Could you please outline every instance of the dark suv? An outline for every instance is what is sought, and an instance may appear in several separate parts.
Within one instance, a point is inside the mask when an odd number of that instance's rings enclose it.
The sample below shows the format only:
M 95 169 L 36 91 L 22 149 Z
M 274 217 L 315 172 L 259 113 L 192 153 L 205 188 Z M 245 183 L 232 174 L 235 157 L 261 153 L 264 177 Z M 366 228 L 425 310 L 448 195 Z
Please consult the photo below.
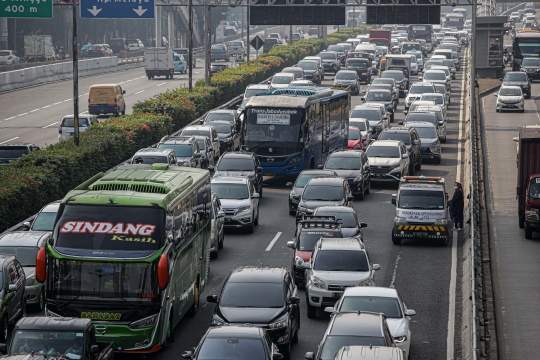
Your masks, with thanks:
M 331 170 L 337 173 L 337 175 L 346 179 L 351 190 L 354 196 L 357 196 L 358 199 L 363 200 L 366 194 L 370 194 L 370 172 L 369 161 L 364 151 L 360 150 L 338 150 L 329 155 L 324 166 L 324 170 Z
M 9 164 L 13 160 L 19 159 L 22 155 L 28 154 L 33 151 L 41 149 L 37 145 L 29 143 L 12 143 L 10 144 L 4 144 L 0 145 L 0 165 L 5 164 L 3 165 Z
M 168 149 L 172 149 L 175 153 L 178 166 L 183 166 L 197 168 L 201 168 L 201 154 L 197 140 L 192 136 L 166 136 L 158 143 L 157 148 Z
M 26 316 L 26 308 L 25 289 L 26 277 L 22 266 L 14 255 L 4 254 L 0 254 L 0 269 L 2 276 L 2 291 L 0 291 L 0 341 L 4 342 L 7 340 L 9 324 L 14 324 L 18 319 Z
M 217 303 L 210 326 L 222 326 L 252 324 L 265 329 L 284 357 L 289 358 L 293 343 L 298 342 L 298 333 L 300 326 L 300 299 L 297 295 L 297 288 L 288 270 L 284 268 L 254 267 L 241 267 L 232 271 L 226 280 L 220 295 L 211 295 L 207 297 L 208 303 Z
M 507 72 L 505 77 L 500 79 L 502 82 L 501 87 L 508 86 L 520 86 L 527 99 L 531 97 L 531 82 L 526 72 L 516 71 L 518 72 Z
M 398 140 L 403 141 L 407 148 L 408 154 L 409 154 L 410 164 L 409 174 L 414 174 L 414 171 L 420 171 L 422 166 L 421 143 L 420 139 L 416 130 L 414 127 L 398 126 L 400 127 L 393 127 L 385 129 L 379 136 L 378 140 Z
M 247 177 L 250 179 L 258 194 L 262 197 L 263 189 L 263 169 L 260 164 L 258 157 L 254 153 L 248 152 L 227 152 L 220 158 L 217 164 L 214 177 L 227 176 L 234 176 Z
M 337 176 L 337 174 L 333 171 L 317 169 L 309 169 L 307 170 L 303 170 L 298 176 L 293 186 L 293 182 L 287 182 L 285 186 L 292 187 L 289 197 L 289 215 L 294 216 L 296 215 L 297 208 L 302 194 L 305 186 L 310 179 L 316 176 L 320 177 L 331 176 Z
M 320 178 L 316 177 L 309 180 L 305 187 L 298 206 L 296 217 L 297 222 L 302 219 L 303 216 L 312 214 L 317 207 L 324 206 L 345 206 L 352 207 L 353 205 L 354 196 L 346 179 L 338 176 L 339 177 L 328 177 Z

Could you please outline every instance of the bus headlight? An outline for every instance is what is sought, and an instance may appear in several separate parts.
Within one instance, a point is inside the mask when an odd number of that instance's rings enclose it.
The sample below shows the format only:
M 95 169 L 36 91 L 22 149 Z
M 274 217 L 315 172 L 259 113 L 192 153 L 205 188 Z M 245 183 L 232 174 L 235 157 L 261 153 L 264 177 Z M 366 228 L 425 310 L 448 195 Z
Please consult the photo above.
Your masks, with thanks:
M 300 156 L 296 157 L 295 157 L 289 160 L 286 164 L 287 165 L 289 165 L 297 163 L 301 161 L 302 159 L 302 157 Z
M 129 326 L 133 328 L 137 328 L 150 327 L 155 325 L 157 321 L 158 317 L 158 313 L 154 315 L 150 316 L 134 322 L 130 323 Z

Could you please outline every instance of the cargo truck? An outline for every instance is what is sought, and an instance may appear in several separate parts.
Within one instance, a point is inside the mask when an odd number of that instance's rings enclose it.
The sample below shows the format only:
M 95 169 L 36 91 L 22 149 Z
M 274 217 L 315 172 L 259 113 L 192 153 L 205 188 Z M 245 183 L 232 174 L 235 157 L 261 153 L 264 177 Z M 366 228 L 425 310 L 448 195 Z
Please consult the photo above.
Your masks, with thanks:
M 370 38 L 369 42 L 377 45 L 378 46 L 383 46 L 387 47 L 390 52 L 391 48 L 391 32 L 390 30 L 382 29 L 373 29 L 371 30 L 370 31 Z
M 29 36 L 24 36 L 24 43 L 25 59 L 27 62 L 42 61 L 51 61 L 55 60 L 55 54 L 52 41 L 52 36 L 48 35 L 33 35 Z
M 144 51 L 145 69 L 146 75 L 148 79 L 152 79 L 156 76 L 165 76 L 166 79 L 173 78 L 174 72 L 174 64 L 173 51 L 171 48 L 163 47 L 147 47 Z
M 412 56 L 411 55 L 407 55 L 388 54 L 386 57 L 386 70 L 401 70 L 406 78 L 409 80 L 410 77 Z M 408 91 L 408 84 L 407 89 Z
M 519 227 L 525 229 L 525 239 L 531 239 L 533 232 L 540 232 L 540 126 L 536 125 L 529 125 L 520 129 L 519 136 L 514 138 L 517 143 L 517 183 L 516 190 L 518 202 L 518 215 Z

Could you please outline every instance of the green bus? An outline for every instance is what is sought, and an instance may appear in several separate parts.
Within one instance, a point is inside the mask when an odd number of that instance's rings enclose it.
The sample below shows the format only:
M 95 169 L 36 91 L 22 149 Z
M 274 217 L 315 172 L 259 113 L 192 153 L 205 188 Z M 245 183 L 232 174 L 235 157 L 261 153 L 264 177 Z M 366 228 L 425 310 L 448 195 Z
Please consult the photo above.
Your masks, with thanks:
M 36 277 L 45 284 L 48 316 L 79 317 L 93 320 L 98 341 L 114 342 L 116 352 L 143 354 L 156 352 L 173 339 L 173 329 L 186 314 L 195 316 L 199 305 L 199 297 L 207 283 L 209 268 L 209 243 L 211 231 L 211 197 L 210 176 L 207 170 L 183 167 L 170 167 L 166 164 L 123 166 L 107 174 L 98 174 L 68 193 L 61 203 L 52 237 L 46 246 L 38 251 L 36 262 Z

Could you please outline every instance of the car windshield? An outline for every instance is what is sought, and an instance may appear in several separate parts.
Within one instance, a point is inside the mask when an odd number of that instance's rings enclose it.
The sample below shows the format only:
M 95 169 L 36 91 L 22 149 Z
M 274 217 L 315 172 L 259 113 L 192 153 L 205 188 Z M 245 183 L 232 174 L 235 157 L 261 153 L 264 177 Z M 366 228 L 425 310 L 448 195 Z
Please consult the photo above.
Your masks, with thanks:
M 454 68 L 454 64 L 453 60 L 442 60 L 442 63 L 443 65 L 448 67 L 449 68 Z
M 293 76 L 274 76 L 272 80 L 272 83 L 277 84 L 289 84 L 292 80 L 293 82 Z
M 216 130 L 218 133 L 227 134 L 231 133 L 231 128 L 232 128 L 231 124 L 227 123 L 212 123 L 212 127 L 213 125 L 216 129 Z
M 351 115 L 351 118 L 364 118 L 370 121 L 381 121 L 381 114 L 380 110 L 376 109 L 367 109 L 363 108 L 365 109 L 354 109 Z
M 343 46 L 337 45 L 330 45 L 327 50 L 329 51 L 344 52 L 345 50 Z
M 367 60 L 355 59 L 349 59 L 346 63 L 346 67 L 348 68 L 352 68 L 367 69 L 368 65 L 368 61 Z
M 214 113 L 209 113 L 205 119 L 206 122 L 221 120 L 232 122 L 234 122 L 235 119 L 233 114 L 232 113 L 212 112 Z
M 206 150 L 206 144 L 205 140 L 200 139 L 202 140 L 197 140 L 198 145 L 200 150 L 202 151 Z
M 540 67 L 540 59 L 536 58 L 524 58 L 522 62 L 522 66 L 531 66 Z
M 176 156 L 179 157 L 191 157 L 192 155 L 192 146 L 189 144 L 160 144 L 159 143 L 158 148 L 171 149 L 174 151 Z
M 446 88 L 444 84 L 434 84 L 437 93 L 446 94 Z
M 331 60 L 335 60 L 336 58 L 336 54 L 334 53 L 327 53 L 323 52 L 317 55 L 323 59 Z
M 367 156 L 370 157 L 395 158 L 399 158 L 400 156 L 399 148 L 396 146 L 370 146 L 367 151 Z
M 29 150 L 28 147 L 24 146 L 0 146 L 0 158 L 15 159 L 19 158 L 20 157 L 25 154 L 29 154 Z
M 266 353 L 260 338 L 240 338 L 236 337 L 232 338 L 220 337 L 206 337 L 200 348 L 196 358 L 199 360 L 242 360 L 246 359 L 255 360 L 263 360 L 267 359 Z
M 245 98 L 249 98 L 255 95 L 257 95 L 263 92 L 269 91 L 267 90 L 269 89 L 265 89 L 247 88 L 244 95 Z
M 424 73 L 424 79 L 427 80 L 446 80 L 446 76 L 444 72 L 442 71 L 433 72 L 429 71 Z
M 32 229 L 30 230 L 39 231 L 52 231 L 54 227 L 54 223 L 57 215 L 57 212 L 41 212 L 36 218 L 34 221 L 32 225 Z
M 357 170 L 361 169 L 361 165 L 360 156 L 342 156 L 336 155 L 330 157 L 325 164 L 325 168 L 331 170 Z
M 415 127 L 419 137 L 421 138 L 428 139 L 432 139 L 437 137 L 436 131 L 434 127 L 430 127 L 425 126 L 421 127 Z
M 348 335 L 334 336 L 330 335 L 326 337 L 324 342 L 320 357 L 320 360 L 333 360 L 335 356 L 339 349 L 345 346 L 387 346 L 384 337 L 353 336 Z
M 281 283 L 261 282 L 263 283 L 245 281 L 247 282 L 227 282 L 220 297 L 220 307 L 256 308 L 280 308 L 285 306 L 284 285 Z
M 231 43 L 230 41 L 230 46 L 243 46 L 243 43 L 238 41 L 232 41 Z
M 339 250 L 320 250 L 317 254 L 313 266 L 313 270 L 320 271 L 351 271 L 366 272 L 370 270 L 365 252 L 361 251 Z
M 499 91 L 499 95 L 502 96 L 521 96 L 522 94 L 522 92 L 520 88 L 514 88 L 516 89 L 510 88 L 503 88 Z
M 356 73 L 346 72 L 338 72 L 335 77 L 336 80 L 356 80 L 357 75 Z
M 367 95 L 366 96 L 366 101 L 391 101 L 392 99 L 391 93 L 386 91 L 368 91 Z
M 220 171 L 241 171 L 250 172 L 254 171 L 254 165 L 255 167 L 254 161 L 250 158 L 240 158 L 226 157 L 222 157 L 219 162 L 217 170 Z
M 414 85 L 410 88 L 409 93 L 412 94 L 420 94 L 424 93 L 433 92 L 433 86 L 416 85 Z
M 504 77 L 504 81 L 512 81 L 527 82 L 527 75 L 523 73 L 509 73 Z
M 361 139 L 361 135 L 359 130 L 357 129 L 353 129 L 349 128 L 348 135 L 348 140 L 359 140 Z
M 436 114 L 416 113 L 415 112 L 411 110 L 405 120 L 406 124 L 408 122 L 428 122 L 437 125 L 437 116 Z M 415 125 L 411 125 L 409 126 L 413 126 Z
M 398 299 L 391 297 L 360 296 L 344 296 L 339 309 L 340 312 L 365 312 L 383 313 L 388 318 L 399 319 L 403 317 L 400 305 Z
M 400 132 L 384 131 L 379 135 L 378 140 L 398 140 L 403 141 L 405 145 L 409 145 L 411 144 L 409 132 Z
M 344 198 L 344 190 L 343 186 L 313 185 L 308 184 L 305 189 L 302 195 L 302 199 L 308 201 L 342 201 Z
M 357 121 L 351 120 L 349 123 L 349 125 L 357 128 L 361 131 L 367 131 L 365 122 L 361 121 Z
M 421 100 L 423 101 L 425 100 L 430 101 L 434 101 L 436 105 L 441 105 L 444 103 L 444 99 L 443 96 L 437 95 L 422 95 Z
M 23 267 L 36 267 L 36 259 L 37 253 L 39 249 L 38 247 L 26 246 L 0 246 L 0 254 L 4 254 L 15 255 Z
M 74 127 L 74 118 L 72 117 L 68 117 L 70 118 L 64 118 L 61 125 L 63 127 Z M 79 127 L 88 127 L 88 119 L 84 118 L 79 118 Z
M 0 51 L 0 57 L 9 56 L 12 54 L 8 51 Z
M 70 331 L 50 331 L 26 330 L 18 330 L 14 332 L 11 347 L 10 355 L 19 355 L 37 353 L 44 354 L 40 357 L 47 357 L 56 358 L 55 355 L 66 354 L 63 356 L 58 356 L 75 360 L 83 358 L 85 343 L 84 333 L 82 331 L 78 332 Z M 30 357 L 36 357 L 36 355 Z
M 404 76 L 402 72 L 389 72 L 385 71 L 382 75 L 382 78 L 391 78 L 398 82 L 403 80 Z
M 144 155 L 143 155 L 135 155 L 132 160 L 132 164 L 148 164 L 163 163 L 168 164 L 168 158 L 165 156 Z
M 358 226 L 357 221 L 355 215 L 352 211 L 344 212 L 337 212 L 333 210 L 321 208 L 314 214 L 317 216 L 335 216 L 341 223 L 341 228 L 354 228 Z
M 296 65 L 299 67 L 305 70 L 318 70 L 318 65 L 316 62 L 312 61 L 306 61 L 304 62 L 300 62 Z
M 248 199 L 249 195 L 248 188 L 246 184 L 241 184 L 219 183 L 212 183 L 211 188 L 212 192 L 215 192 L 220 199 L 238 199 L 236 200 L 244 199 Z
M 386 79 L 384 78 L 378 78 L 373 81 L 373 84 L 387 84 L 393 86 L 395 85 L 393 78 L 394 77 L 387 77 Z
M 440 210 L 444 209 L 444 197 L 445 195 L 443 191 L 429 190 L 424 190 L 402 189 L 399 194 L 399 200 L 398 207 L 401 209 L 434 210 Z

